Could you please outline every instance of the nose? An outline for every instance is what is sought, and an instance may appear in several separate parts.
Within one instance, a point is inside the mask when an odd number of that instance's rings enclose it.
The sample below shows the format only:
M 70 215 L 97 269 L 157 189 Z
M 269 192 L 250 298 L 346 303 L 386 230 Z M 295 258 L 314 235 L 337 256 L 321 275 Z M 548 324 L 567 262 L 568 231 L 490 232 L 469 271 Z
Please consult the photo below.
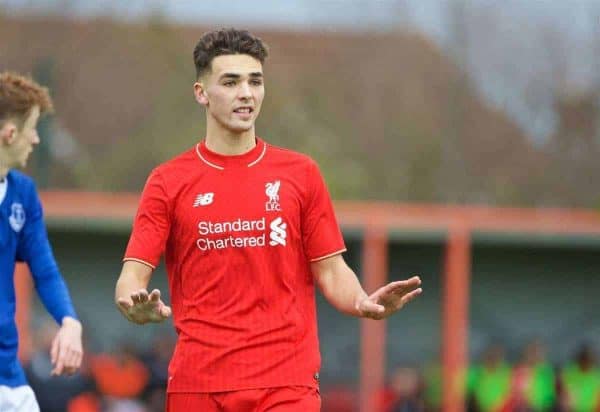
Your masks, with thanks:
M 238 97 L 241 99 L 246 100 L 252 97 L 251 91 L 250 87 L 247 82 L 242 82 L 240 85 L 238 93 Z
M 37 131 L 34 131 L 32 134 L 31 143 L 35 145 L 39 144 L 40 143 L 40 139 L 38 134 Z

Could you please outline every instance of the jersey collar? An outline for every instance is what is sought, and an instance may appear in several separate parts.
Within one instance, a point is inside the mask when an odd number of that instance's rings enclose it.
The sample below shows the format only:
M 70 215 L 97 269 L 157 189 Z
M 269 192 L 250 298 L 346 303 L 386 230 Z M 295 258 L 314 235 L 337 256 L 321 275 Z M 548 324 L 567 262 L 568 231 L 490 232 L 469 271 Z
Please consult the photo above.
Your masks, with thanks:
M 7 176 L 1 181 L 0 182 L 0 204 L 2 204 L 4 199 L 6 195 L 8 184 L 8 180 Z
M 243 166 L 246 167 L 251 167 L 259 163 L 265 155 L 267 148 L 266 142 L 256 136 L 256 143 L 255 147 L 245 153 L 238 155 L 231 155 L 229 156 L 216 153 L 206 147 L 206 141 L 204 140 L 196 145 L 196 152 L 200 160 L 207 165 L 222 171 L 227 168 Z

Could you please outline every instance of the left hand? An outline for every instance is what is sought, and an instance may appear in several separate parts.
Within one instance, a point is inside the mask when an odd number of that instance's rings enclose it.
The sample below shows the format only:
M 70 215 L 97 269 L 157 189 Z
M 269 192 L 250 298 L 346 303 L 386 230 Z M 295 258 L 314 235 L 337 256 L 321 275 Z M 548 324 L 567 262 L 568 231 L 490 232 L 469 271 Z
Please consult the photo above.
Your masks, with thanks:
M 51 359 L 54 368 L 51 372 L 51 375 L 71 375 L 75 373 L 81 365 L 83 355 L 82 342 L 82 327 L 79 321 L 70 317 L 64 317 L 62 324 L 53 341 L 50 353 Z
M 357 303 L 357 308 L 361 316 L 378 320 L 386 318 L 402 308 L 406 304 L 422 293 L 421 284 L 421 280 L 417 275 L 407 280 L 392 282 L 382 287 L 369 296 L 365 296 Z

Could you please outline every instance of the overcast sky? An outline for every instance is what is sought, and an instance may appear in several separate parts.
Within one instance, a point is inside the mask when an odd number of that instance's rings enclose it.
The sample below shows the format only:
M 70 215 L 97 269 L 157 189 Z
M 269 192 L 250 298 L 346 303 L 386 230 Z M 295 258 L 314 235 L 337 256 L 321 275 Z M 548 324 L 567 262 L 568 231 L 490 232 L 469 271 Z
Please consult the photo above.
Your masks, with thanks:
M 300 29 L 305 28 L 319 28 L 371 30 L 385 29 L 397 24 L 411 22 L 435 37 L 443 36 L 445 31 L 443 16 L 446 8 L 453 0 L 248 0 L 100 0 L 0 0 L 0 5 L 10 11 L 21 11 L 26 10 L 64 12 L 81 16 L 87 16 L 111 14 L 134 19 L 158 12 L 175 21 L 191 23 L 218 24 L 283 27 Z M 584 17 L 591 5 L 598 5 L 600 0 L 502 0 L 504 11 L 532 22 L 551 22 L 572 33 L 589 30 L 590 22 Z M 470 4 L 482 6 L 499 4 L 492 0 L 463 0 Z

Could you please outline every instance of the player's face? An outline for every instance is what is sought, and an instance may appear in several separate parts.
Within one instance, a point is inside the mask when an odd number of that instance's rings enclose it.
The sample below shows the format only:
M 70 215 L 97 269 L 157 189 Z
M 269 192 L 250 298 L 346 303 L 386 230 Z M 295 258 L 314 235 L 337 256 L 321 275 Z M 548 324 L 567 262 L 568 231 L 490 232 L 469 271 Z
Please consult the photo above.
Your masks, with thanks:
M 234 133 L 242 133 L 252 129 L 259 113 L 264 96 L 264 87 L 262 65 L 259 61 L 249 55 L 239 54 L 237 55 L 225 55 L 214 58 L 211 65 L 211 71 L 204 76 L 195 88 L 197 101 L 206 106 L 208 116 L 212 117 L 220 126 Z
M 40 113 L 40 109 L 36 104 L 32 109 L 24 121 L 22 129 L 15 125 L 14 135 L 9 139 L 9 143 L 6 147 L 7 154 L 12 167 L 25 167 L 30 154 L 33 150 L 34 145 L 39 144 L 40 140 L 36 128 Z

